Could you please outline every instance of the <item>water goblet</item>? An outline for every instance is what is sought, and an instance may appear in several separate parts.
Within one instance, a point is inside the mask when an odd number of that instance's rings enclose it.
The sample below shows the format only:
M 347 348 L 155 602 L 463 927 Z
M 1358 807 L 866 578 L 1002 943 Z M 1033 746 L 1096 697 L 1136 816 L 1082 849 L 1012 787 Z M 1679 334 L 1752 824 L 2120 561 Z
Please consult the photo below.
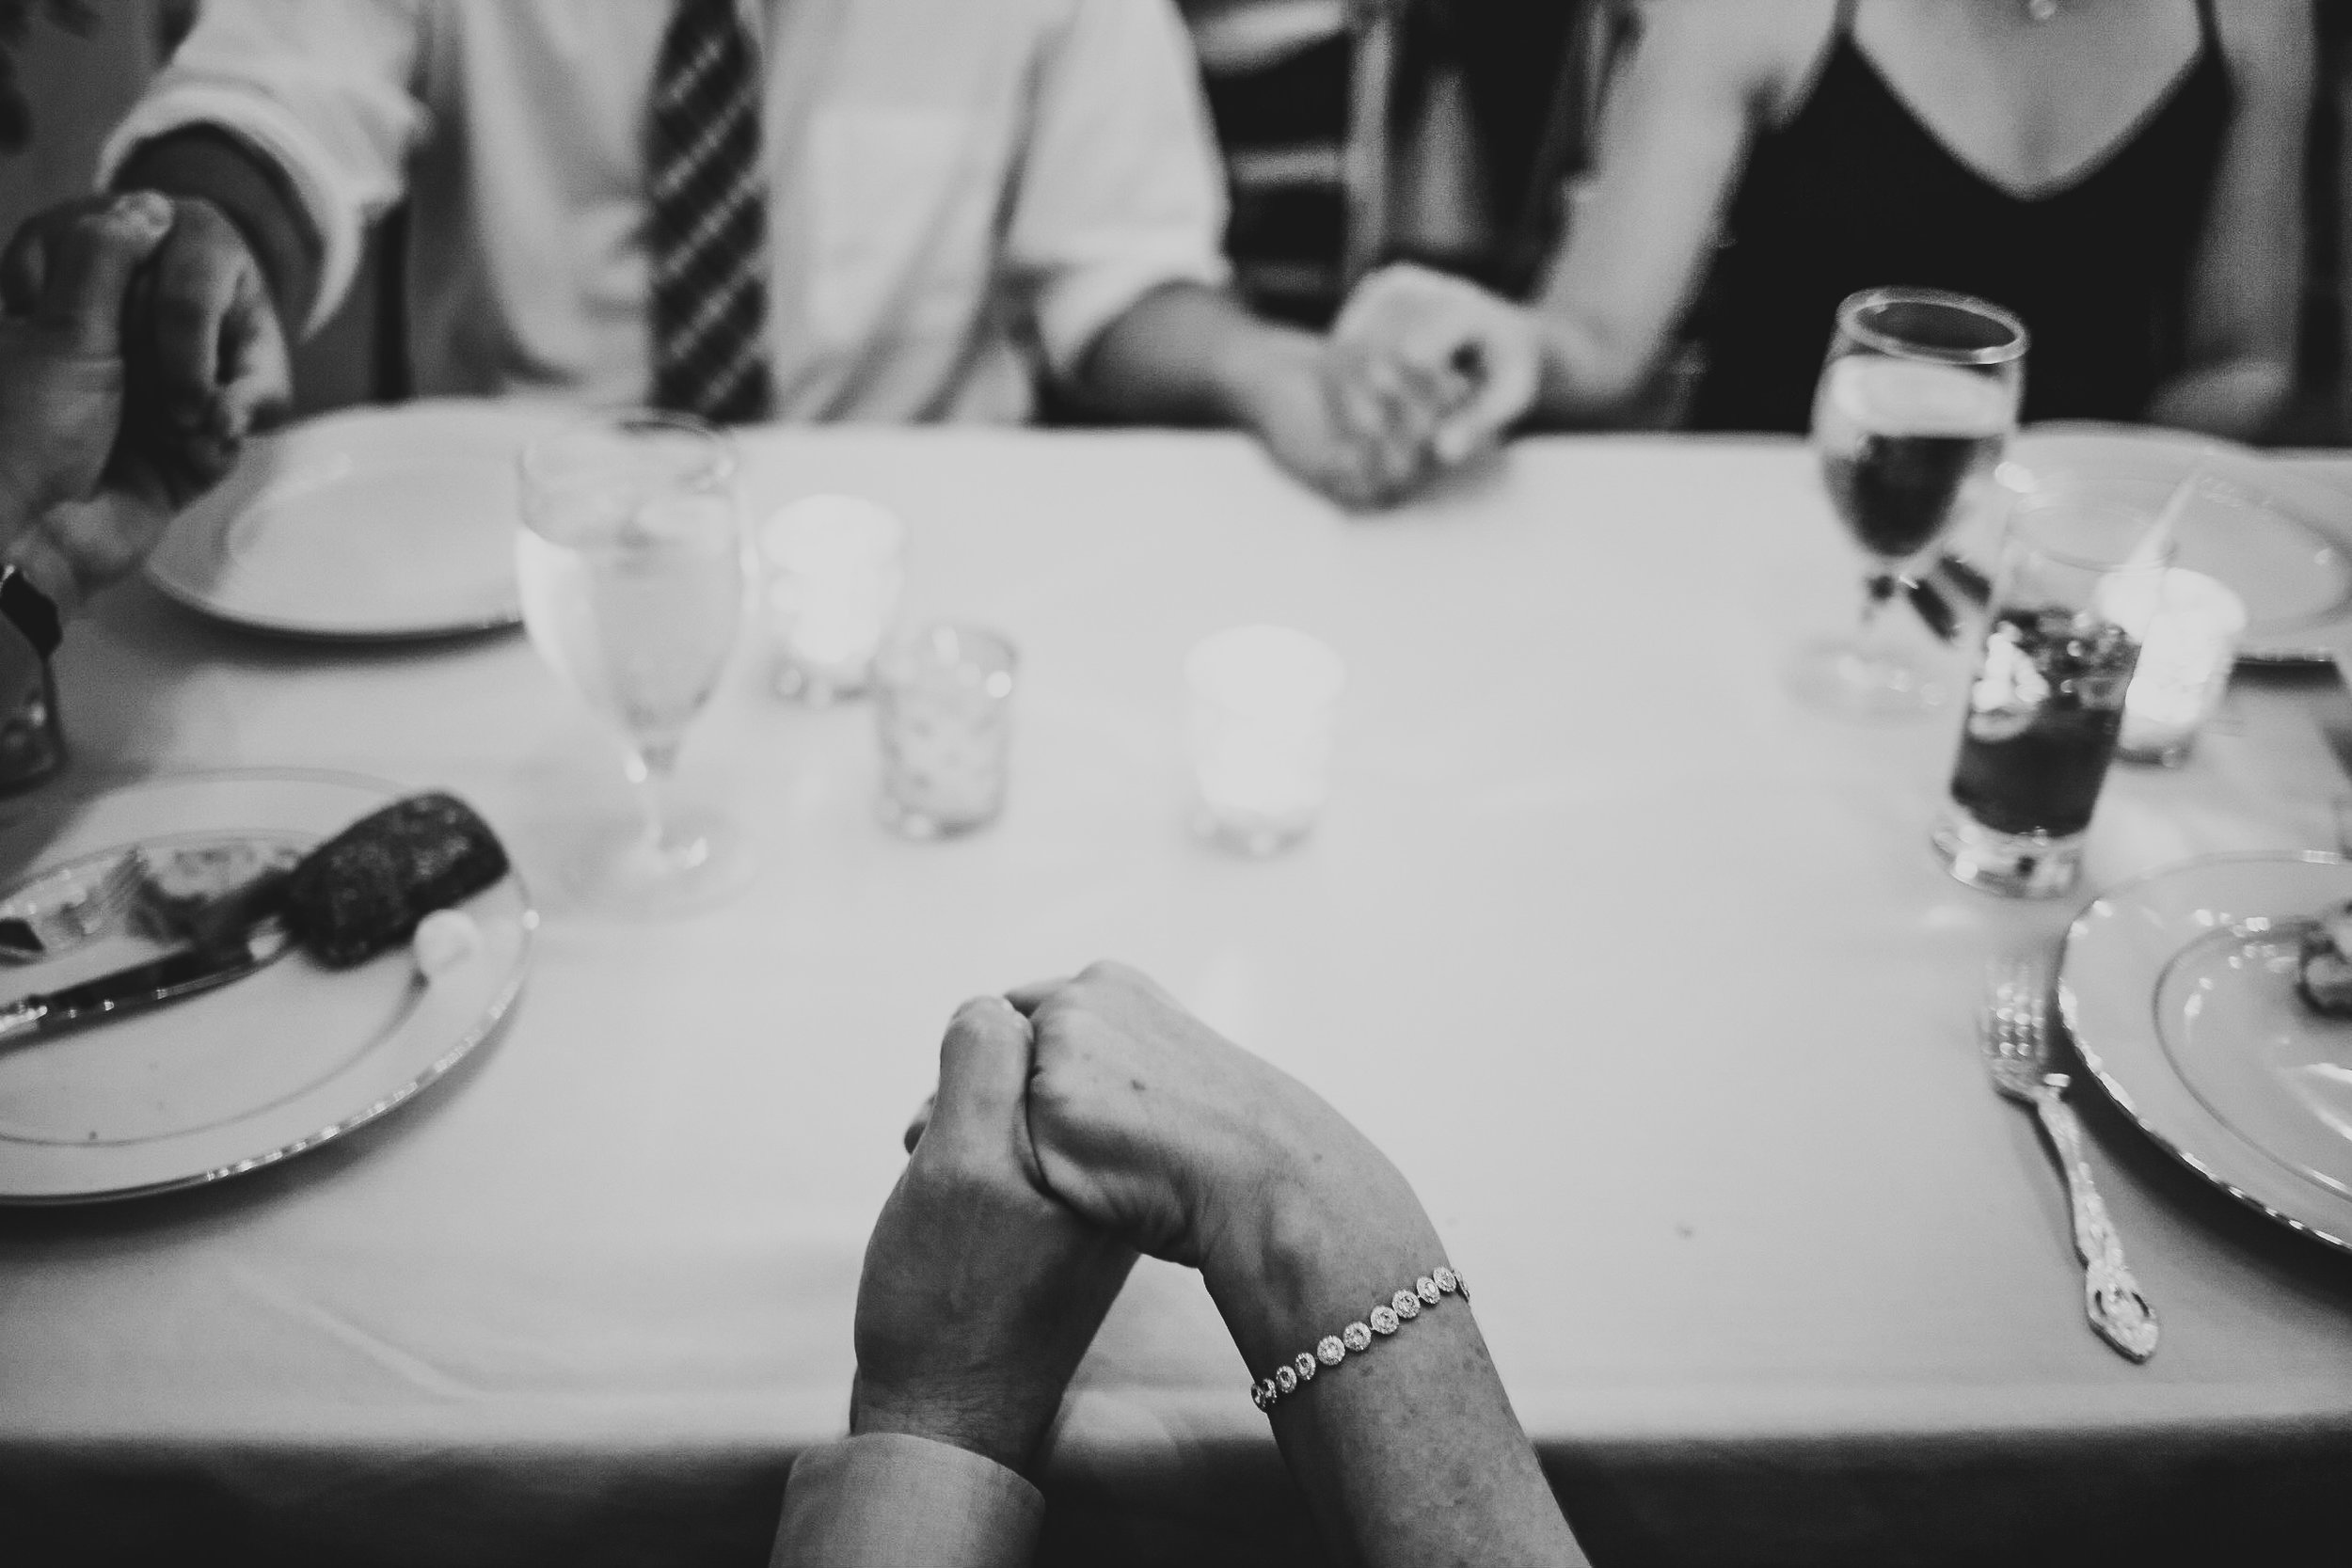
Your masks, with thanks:
M 1957 518 L 1974 482 L 1991 474 L 2016 422 L 2027 345 L 2026 330 L 2014 315 L 1988 302 L 1938 291 L 1890 288 L 1864 291 L 1843 301 L 1817 390 L 1811 436 L 1833 508 L 1865 558 L 1863 611 L 1858 631 L 1802 649 L 1791 674 L 1797 692 L 1808 705 L 1854 720 L 1896 720 L 1929 713 L 1947 699 L 1933 658 L 1898 641 L 1883 611 L 1916 579 Z
M 745 575 L 734 485 L 737 464 L 731 438 L 696 420 L 670 413 L 623 409 L 584 418 L 531 443 L 521 457 L 524 526 L 517 535 L 517 564 L 526 627 L 542 657 L 628 744 L 625 770 L 643 806 L 644 829 L 630 842 L 595 844 L 573 871 L 592 903 L 612 912 L 662 914 L 700 907 L 734 890 L 748 873 L 748 860 L 733 819 L 710 804 L 687 805 L 669 799 L 684 735 L 708 701 L 732 653 L 743 610 Z

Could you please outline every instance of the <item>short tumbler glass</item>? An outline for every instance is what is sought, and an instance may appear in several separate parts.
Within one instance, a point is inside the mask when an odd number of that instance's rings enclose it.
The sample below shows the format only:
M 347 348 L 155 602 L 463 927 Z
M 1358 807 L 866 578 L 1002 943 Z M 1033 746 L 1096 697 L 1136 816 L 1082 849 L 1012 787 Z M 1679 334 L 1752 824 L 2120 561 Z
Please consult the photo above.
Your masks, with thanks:
M 2012 515 L 1965 714 L 1948 802 L 1933 830 L 1932 841 L 1958 880 L 2010 896 L 2051 896 L 2069 891 L 2079 876 L 2084 841 L 2118 738 L 2128 689 L 2171 546 L 2159 514 L 2118 498 L 2025 497 Z
M 882 773 L 878 813 L 885 823 L 909 838 L 926 839 L 959 834 L 988 824 L 1001 813 L 1007 787 L 1017 651 L 999 634 L 969 626 L 938 623 L 898 639 L 884 649 L 874 666 Z

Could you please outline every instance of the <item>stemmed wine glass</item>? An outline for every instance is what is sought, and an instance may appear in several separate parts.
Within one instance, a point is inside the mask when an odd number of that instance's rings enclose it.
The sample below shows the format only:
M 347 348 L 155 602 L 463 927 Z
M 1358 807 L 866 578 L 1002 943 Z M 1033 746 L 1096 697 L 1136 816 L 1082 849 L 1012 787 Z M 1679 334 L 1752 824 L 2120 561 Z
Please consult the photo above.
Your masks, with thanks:
M 1858 631 L 1804 648 L 1793 672 L 1796 688 L 1808 704 L 1850 719 L 1895 719 L 1939 707 L 1949 694 L 1934 661 L 1892 637 L 1883 610 L 1910 587 L 1954 522 L 1972 480 L 1992 471 L 2017 422 L 2028 338 L 2023 323 L 1999 306 L 1961 294 L 1921 289 L 1883 288 L 1854 293 L 1842 303 L 1815 398 L 1811 436 L 1833 506 L 1865 558 L 1865 604 Z
M 640 796 L 646 826 L 631 843 L 596 845 L 575 871 L 592 901 L 614 912 L 659 913 L 699 907 L 735 889 L 749 869 L 738 831 L 723 812 L 707 804 L 688 805 L 667 799 L 685 733 L 709 698 L 735 647 L 746 578 L 734 484 L 737 464 L 731 438 L 699 420 L 671 413 L 624 409 L 583 418 L 530 444 L 521 458 L 524 527 L 517 534 L 517 562 L 526 626 L 542 657 L 628 742 L 626 770 Z

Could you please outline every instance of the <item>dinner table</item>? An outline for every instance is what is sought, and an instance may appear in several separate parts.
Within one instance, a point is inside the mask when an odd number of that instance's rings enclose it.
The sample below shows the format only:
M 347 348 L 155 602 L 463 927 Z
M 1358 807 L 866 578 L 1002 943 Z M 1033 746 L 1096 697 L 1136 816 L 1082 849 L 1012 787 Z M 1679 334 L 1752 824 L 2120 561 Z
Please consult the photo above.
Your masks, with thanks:
M 0 813 L 20 846 L 85 798 L 185 772 L 304 769 L 456 792 L 495 826 L 537 911 L 520 998 L 474 1051 L 384 1117 L 233 1179 L 119 1202 L 0 1209 L 0 1562 L 762 1563 L 794 1456 L 844 1432 L 862 1252 L 959 1002 L 1111 958 L 1143 969 L 1218 1030 L 1312 1086 L 1387 1151 L 1418 1191 L 1467 1280 L 1494 1362 L 1576 1531 L 1597 1563 L 2342 1562 L 2352 1550 L 2352 1258 L 2235 1201 L 2154 1143 L 2086 1079 L 2075 1087 L 2097 1177 L 2164 1338 L 2134 1366 L 2088 1328 L 2062 1185 L 2032 1117 L 1991 1090 L 1978 1038 L 1989 962 L 2023 952 L 2049 960 L 2086 899 L 2153 868 L 2217 852 L 2336 848 L 2339 774 L 2296 682 L 2242 676 L 2185 766 L 2115 768 L 2072 896 L 2009 900 L 1954 881 L 1927 841 L 1950 776 L 1958 718 L 1858 724 L 1807 708 L 1783 679 L 1789 651 L 1851 619 L 1858 568 L 1802 442 L 1635 435 L 1526 437 L 1392 511 L 1346 514 L 1229 432 L 842 427 L 740 431 L 742 516 L 828 492 L 879 500 L 906 523 L 904 616 L 994 627 L 1018 646 L 1010 784 L 1001 818 L 967 835 L 914 843 L 878 822 L 873 705 L 783 700 L 757 615 L 683 751 L 681 789 L 732 809 L 757 856 L 749 884 L 714 909 L 645 919 L 592 906 L 564 873 L 573 852 L 632 821 L 619 742 L 513 629 L 431 641 L 321 642 L 219 624 L 134 581 L 72 626 L 56 666 L 71 763 Z M 1319 1561 L 1240 1356 L 1195 1275 L 1145 1259 L 1080 1368 L 1040 1474 L 1048 1563 Z M 1305 840 L 1260 859 L 1204 841 L 1192 825 L 1183 661 L 1205 634 L 1263 622 L 1310 631 L 1345 660 L 1330 800 Z M 2352 486 L 2352 460 L 2307 453 L 2300 467 Z

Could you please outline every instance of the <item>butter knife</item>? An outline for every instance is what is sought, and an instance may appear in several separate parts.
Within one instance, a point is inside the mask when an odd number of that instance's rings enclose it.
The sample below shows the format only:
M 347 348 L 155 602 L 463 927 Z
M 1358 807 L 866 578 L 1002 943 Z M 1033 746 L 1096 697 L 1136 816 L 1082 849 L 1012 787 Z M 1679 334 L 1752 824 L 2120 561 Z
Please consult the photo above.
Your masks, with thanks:
M 50 992 L 26 996 L 0 1009 L 0 1048 L 103 1022 L 204 992 L 253 974 L 284 955 L 294 944 L 281 921 L 269 916 L 222 942 L 185 948 Z

